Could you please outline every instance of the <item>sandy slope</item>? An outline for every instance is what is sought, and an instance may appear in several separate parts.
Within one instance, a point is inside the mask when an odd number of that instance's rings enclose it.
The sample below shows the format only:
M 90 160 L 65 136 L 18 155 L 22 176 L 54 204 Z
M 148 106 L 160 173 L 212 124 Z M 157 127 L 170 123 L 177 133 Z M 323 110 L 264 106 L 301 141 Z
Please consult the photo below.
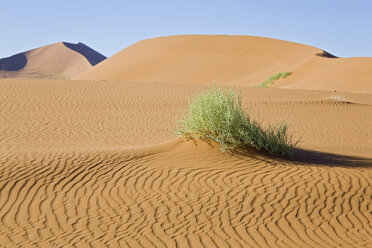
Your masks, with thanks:
M 296 69 L 294 73 L 289 77 L 274 84 L 275 87 L 293 88 L 302 89 L 336 90 L 349 92 L 372 93 L 372 58 L 350 58 L 326 59 L 319 57 L 314 57 L 302 66 Z
M 226 84 L 255 85 L 277 72 L 288 71 L 322 51 L 316 48 L 296 43 L 252 36 L 196 35 L 186 35 L 155 38 L 141 41 L 121 51 L 94 68 L 78 76 L 77 79 L 92 80 L 116 80 L 146 82 L 192 83 L 196 84 L 205 83 L 210 84 L 214 81 Z
M 77 79 L 90 80 L 115 80 L 139 82 L 163 82 L 209 84 L 213 82 L 232 85 L 255 86 L 276 73 L 288 71 L 294 74 L 273 87 L 284 87 L 302 89 L 317 89 L 347 91 L 360 93 L 367 92 L 372 93 L 372 58 L 333 58 L 318 56 L 324 52 L 317 48 L 301 44 L 273 39 L 249 36 L 195 35 L 186 35 L 155 38 L 141 41 L 123 50 L 100 64 L 76 77 Z
M 372 128 L 372 95 L 315 91 L 243 88 L 244 107 L 257 119 L 273 122 L 283 119 L 290 121 L 295 138 L 303 134 L 295 160 L 287 161 L 252 153 L 233 156 L 220 153 L 218 149 L 203 142 L 184 141 L 173 137 L 175 122 L 187 106 L 187 97 L 206 88 L 200 85 L 153 83 L 88 82 L 85 81 L 19 80 L 0 80 L 0 244 L 9 247 L 56 247 L 61 246 L 90 247 L 189 247 L 370 247 L 372 239 L 372 186 Z
M 82 43 L 75 44 L 63 42 L 57 43 L 41 47 L 12 56 L 8 58 L 0 59 L 0 77 L 13 78 L 65 78 L 69 79 L 78 75 L 94 66 L 106 58 L 102 55 Z

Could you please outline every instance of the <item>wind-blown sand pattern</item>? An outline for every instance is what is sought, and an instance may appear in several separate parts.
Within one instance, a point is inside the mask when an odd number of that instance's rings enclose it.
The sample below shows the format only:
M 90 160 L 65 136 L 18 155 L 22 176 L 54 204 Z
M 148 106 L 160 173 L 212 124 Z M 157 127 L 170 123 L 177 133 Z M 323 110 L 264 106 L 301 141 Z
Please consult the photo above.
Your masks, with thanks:
M 199 141 L 187 141 L 173 136 L 177 121 L 187 107 L 187 97 L 206 89 L 206 86 L 158 83 L 97 82 L 44 80 L 14 80 L 0 80 L 0 245 L 6 247 L 371 247 L 372 241 L 372 142 L 372 95 L 318 91 L 242 88 L 244 108 L 264 123 L 285 120 L 290 123 L 295 138 L 302 137 L 296 157 L 291 161 L 254 153 L 230 155 L 221 153 L 215 145 Z
M 119 150 L 73 153 L 10 155 L 2 157 L 1 179 L 1 243 L 8 246 L 36 245 L 53 247 L 62 245 L 99 247 L 108 246 L 139 247 L 315 247 L 366 247 L 371 244 L 371 178 L 370 169 L 363 168 L 331 167 L 285 162 L 259 157 L 233 157 L 222 154 L 204 144 L 195 148 L 193 143 L 182 143 L 177 140 L 165 145 L 131 151 Z

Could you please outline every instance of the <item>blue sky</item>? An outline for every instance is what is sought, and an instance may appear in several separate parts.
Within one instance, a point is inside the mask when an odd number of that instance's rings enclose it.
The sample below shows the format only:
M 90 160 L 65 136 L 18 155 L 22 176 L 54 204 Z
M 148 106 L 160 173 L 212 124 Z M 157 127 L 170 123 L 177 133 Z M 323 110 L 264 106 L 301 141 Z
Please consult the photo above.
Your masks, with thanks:
M 47 0 L 27 0 L 19 1 L 1 1 L 0 16 L 0 58 L 12 55 L 16 53 L 59 41 L 75 42 L 82 42 L 105 55 L 110 56 L 130 45 L 142 39 L 160 36 L 183 34 L 214 34 L 251 35 L 268 37 L 292 41 L 310 45 L 323 49 L 340 57 L 372 57 L 372 0 L 264 0 L 248 1 L 221 0 L 155 1 L 121 1 L 109 0 L 103 1 L 67 0 L 63 1 Z

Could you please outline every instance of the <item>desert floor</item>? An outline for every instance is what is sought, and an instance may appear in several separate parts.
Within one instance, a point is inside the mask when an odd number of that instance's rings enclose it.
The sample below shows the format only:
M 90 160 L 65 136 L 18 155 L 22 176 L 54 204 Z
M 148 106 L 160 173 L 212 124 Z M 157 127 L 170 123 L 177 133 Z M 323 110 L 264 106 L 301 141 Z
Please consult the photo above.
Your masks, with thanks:
M 288 160 L 251 152 L 233 155 L 221 153 L 216 145 L 198 141 L 187 141 L 175 136 L 177 121 L 187 109 L 187 101 L 193 94 L 206 90 L 208 86 L 193 84 L 140 83 L 122 82 L 2 79 L 0 83 L 0 247 L 372 247 L 372 95 L 326 91 L 241 87 L 244 107 L 255 118 L 265 124 L 283 121 L 289 123 L 295 139 L 301 139 L 295 157 Z

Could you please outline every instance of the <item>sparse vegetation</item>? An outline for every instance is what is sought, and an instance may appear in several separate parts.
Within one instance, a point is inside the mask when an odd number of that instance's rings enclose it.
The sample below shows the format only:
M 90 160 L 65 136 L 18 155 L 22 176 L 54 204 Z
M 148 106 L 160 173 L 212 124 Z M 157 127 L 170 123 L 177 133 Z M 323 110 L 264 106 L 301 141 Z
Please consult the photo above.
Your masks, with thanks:
M 241 94 L 235 90 L 225 90 L 214 86 L 206 92 L 195 96 L 189 104 L 189 109 L 187 114 L 180 122 L 180 127 L 177 131 L 178 134 L 187 138 L 198 138 L 206 140 L 213 140 L 219 143 L 222 151 L 234 151 L 241 149 L 253 148 L 266 151 L 270 153 L 285 156 L 292 155 L 296 142 L 292 142 L 292 137 L 287 134 L 288 126 L 284 124 L 263 128 L 257 121 L 251 120 L 250 116 L 243 111 L 241 104 Z
M 289 72 L 281 72 L 279 73 L 278 73 L 270 77 L 258 85 L 256 86 L 259 87 L 269 87 L 267 86 L 273 83 L 273 82 L 277 80 L 286 78 L 287 77 L 293 73 Z

